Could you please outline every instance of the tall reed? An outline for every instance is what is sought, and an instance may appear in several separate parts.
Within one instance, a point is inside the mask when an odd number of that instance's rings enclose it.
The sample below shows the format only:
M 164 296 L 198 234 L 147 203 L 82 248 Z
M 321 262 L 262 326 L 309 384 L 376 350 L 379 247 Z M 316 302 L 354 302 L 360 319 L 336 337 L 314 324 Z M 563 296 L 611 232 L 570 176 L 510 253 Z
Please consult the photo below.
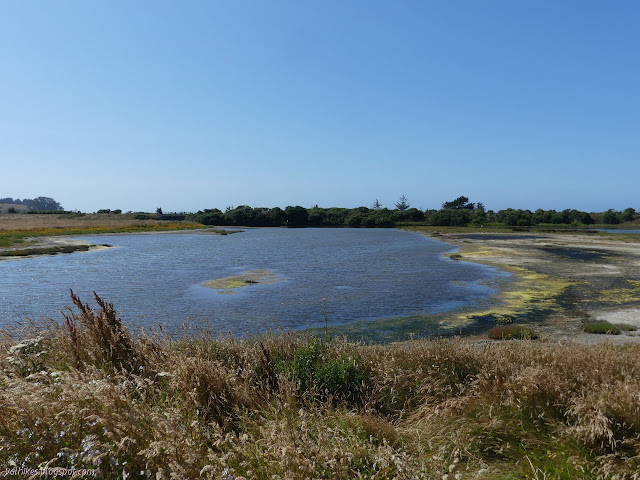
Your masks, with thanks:
M 640 470 L 640 345 L 555 344 L 526 340 L 477 343 L 466 340 L 421 340 L 385 345 L 361 345 L 330 337 L 314 338 L 295 333 L 241 339 L 215 335 L 208 330 L 186 331 L 176 338 L 163 333 L 133 335 L 121 324 L 112 305 L 97 296 L 95 310 L 72 294 L 75 310 L 66 312 L 62 323 L 34 324 L 26 338 L 3 337 L 0 364 L 0 464 L 6 468 L 44 465 L 95 469 L 101 478 L 252 478 L 499 479 L 509 478 L 584 479 L 599 478 L 638 479 Z

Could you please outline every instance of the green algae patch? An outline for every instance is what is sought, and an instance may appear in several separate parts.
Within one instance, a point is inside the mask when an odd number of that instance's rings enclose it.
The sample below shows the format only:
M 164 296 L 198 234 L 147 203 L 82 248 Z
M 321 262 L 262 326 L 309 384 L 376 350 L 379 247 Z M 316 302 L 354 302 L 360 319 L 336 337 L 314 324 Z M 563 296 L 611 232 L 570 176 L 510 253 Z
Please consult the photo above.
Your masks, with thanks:
M 236 293 L 232 290 L 252 285 L 269 284 L 284 281 L 284 278 L 266 269 L 257 269 L 259 270 L 246 271 L 241 274 L 208 281 L 202 283 L 202 286 L 221 291 L 218 293 Z
M 511 279 L 502 285 L 499 292 L 483 305 L 472 311 L 464 311 L 446 322 L 457 326 L 468 325 L 475 321 L 482 319 L 491 319 L 500 323 L 509 323 L 517 319 L 532 317 L 538 312 L 550 312 L 563 310 L 559 300 L 567 288 L 579 282 L 552 275 L 539 273 L 522 266 L 515 266 L 505 259 L 529 256 L 528 253 L 502 247 L 490 248 L 481 248 L 474 246 L 463 246 L 454 254 L 456 260 L 473 262 L 497 267 L 512 274 Z
M 525 268 L 510 265 L 501 264 L 497 266 L 513 275 L 509 285 L 492 298 L 493 305 L 482 308 L 476 311 L 465 312 L 458 318 L 463 321 L 472 321 L 481 318 L 491 317 L 499 322 L 510 323 L 516 318 L 530 317 L 536 312 L 550 312 L 563 310 L 559 300 L 567 288 L 577 283 L 577 282 L 554 276 L 535 272 Z M 473 261 L 473 258 L 465 257 L 465 260 Z

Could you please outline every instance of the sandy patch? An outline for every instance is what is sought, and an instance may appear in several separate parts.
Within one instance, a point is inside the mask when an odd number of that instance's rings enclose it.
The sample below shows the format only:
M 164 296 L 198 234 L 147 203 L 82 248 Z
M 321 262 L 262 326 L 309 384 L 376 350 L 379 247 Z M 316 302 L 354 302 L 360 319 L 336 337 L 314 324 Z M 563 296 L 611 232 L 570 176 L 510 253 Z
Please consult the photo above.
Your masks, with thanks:
M 597 311 L 591 312 L 594 318 L 599 321 L 607 321 L 611 323 L 623 323 L 635 326 L 640 329 L 640 308 L 630 308 L 628 309 L 624 309 L 605 311 Z

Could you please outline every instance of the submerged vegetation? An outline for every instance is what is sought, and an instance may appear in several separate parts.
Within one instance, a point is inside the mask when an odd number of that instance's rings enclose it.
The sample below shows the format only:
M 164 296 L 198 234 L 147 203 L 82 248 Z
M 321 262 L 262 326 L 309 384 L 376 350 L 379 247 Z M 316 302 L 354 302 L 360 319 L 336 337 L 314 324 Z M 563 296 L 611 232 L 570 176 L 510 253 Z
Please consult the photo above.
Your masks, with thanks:
M 246 271 L 241 274 L 208 281 L 202 283 L 203 286 L 218 290 L 222 293 L 235 293 L 231 290 L 250 285 L 259 284 L 269 284 L 284 281 L 284 278 L 266 269 L 257 269 L 259 270 Z
M 31 325 L 17 337 L 5 333 L 0 360 L 0 463 L 6 467 L 31 468 L 42 466 L 97 470 L 99 478 L 213 478 L 238 479 L 371 478 L 381 479 L 482 478 L 633 479 L 640 468 L 640 346 L 549 344 L 531 340 L 478 343 L 461 340 L 418 340 L 386 345 L 362 345 L 326 335 L 315 338 L 297 334 L 240 339 L 214 336 L 208 331 L 185 332 L 176 338 L 167 335 L 131 334 L 120 321 L 112 305 L 96 296 L 95 310 L 72 294 L 75 310 L 66 312 L 63 323 L 50 322 Z

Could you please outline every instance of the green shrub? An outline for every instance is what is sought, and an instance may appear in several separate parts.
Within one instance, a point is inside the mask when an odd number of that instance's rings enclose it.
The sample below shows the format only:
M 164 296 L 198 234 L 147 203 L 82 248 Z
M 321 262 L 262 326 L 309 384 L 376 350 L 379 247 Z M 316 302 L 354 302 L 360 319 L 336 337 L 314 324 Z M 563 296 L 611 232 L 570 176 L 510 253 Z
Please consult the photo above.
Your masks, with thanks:
M 296 383 L 298 390 L 301 395 L 308 393 L 316 395 L 323 400 L 330 398 L 360 404 L 367 387 L 368 381 L 368 375 L 362 364 L 360 356 L 357 352 L 332 352 L 328 343 L 316 340 L 312 340 L 307 344 L 300 347 L 294 352 L 292 359 L 279 362 L 274 369 L 277 373 L 284 375 Z
M 536 339 L 539 337 L 532 328 L 521 325 L 501 325 L 492 328 L 488 333 L 488 338 L 496 340 L 525 339 Z
M 582 330 L 587 333 L 604 334 L 619 335 L 622 330 L 628 330 L 635 329 L 633 326 L 625 324 L 613 324 L 609 322 L 605 321 L 597 321 L 583 324 Z
M 321 396 L 332 396 L 340 399 L 354 401 L 359 403 L 364 392 L 364 388 L 367 382 L 367 377 L 366 373 L 361 366 L 361 360 L 359 354 L 355 353 L 349 356 L 344 355 L 336 359 L 325 361 L 316 366 L 314 378 L 315 385 Z

